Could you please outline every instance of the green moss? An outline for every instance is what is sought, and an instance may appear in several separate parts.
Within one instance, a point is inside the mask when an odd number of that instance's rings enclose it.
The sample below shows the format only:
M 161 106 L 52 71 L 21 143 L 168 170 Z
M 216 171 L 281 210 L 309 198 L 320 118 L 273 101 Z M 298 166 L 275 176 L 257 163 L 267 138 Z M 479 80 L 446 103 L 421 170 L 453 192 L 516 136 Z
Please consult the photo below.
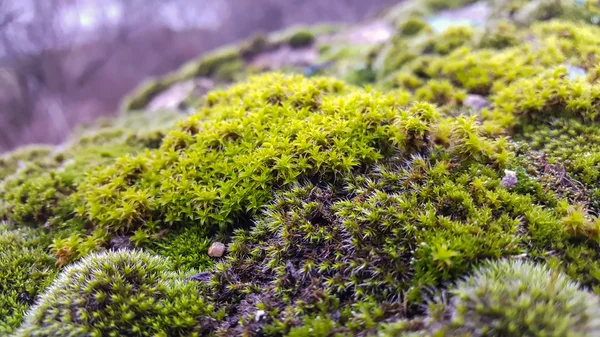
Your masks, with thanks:
M 414 155 L 411 160 L 394 159 L 392 163 L 374 168 L 368 174 L 349 177 L 345 183 L 319 187 L 309 184 L 281 193 L 252 230 L 237 230 L 229 247 L 230 258 L 217 266 L 210 284 L 221 301 L 219 305 L 232 305 L 227 311 L 239 325 L 227 327 L 229 335 L 261 327 L 274 335 L 302 333 L 316 315 L 328 332 L 349 335 L 377 329 L 384 323 L 420 314 L 429 289 L 460 278 L 484 260 L 523 256 L 543 258 L 563 254 L 564 243 L 578 236 L 569 229 L 560 209 L 546 208 L 531 195 L 506 189 L 501 183 L 502 173 L 488 166 L 491 157 L 478 155 L 472 145 L 480 144 L 478 148 L 493 141 L 485 138 L 472 142 L 477 133 L 466 136 L 463 132 L 477 127 L 465 121 L 451 126 L 450 144 L 437 148 L 426 156 Z M 255 324 L 252 316 L 237 314 L 234 302 L 252 306 L 244 312 L 266 311 L 263 324 Z M 423 327 L 422 323 L 407 321 L 402 327 L 408 331 Z M 304 323 L 288 318 L 303 317 Z M 440 129 L 438 137 L 444 134 Z
M 113 336 L 143 336 L 203 335 L 212 331 L 211 318 L 215 309 L 199 295 L 197 283 L 184 281 L 181 275 L 173 271 L 167 260 L 137 251 L 119 251 L 93 255 L 65 269 L 58 278 L 41 297 L 39 301 L 28 315 L 24 324 L 16 336 L 49 336 L 62 335 Z
M 169 78 L 167 79 L 154 79 L 148 80 L 143 83 L 132 93 L 126 97 L 121 105 L 121 110 L 125 112 L 142 110 L 148 105 L 153 98 L 170 87 L 175 82 L 175 78 Z
M 299 48 L 306 47 L 312 45 L 315 39 L 315 36 L 309 31 L 299 31 L 290 37 L 289 41 L 289 45 L 293 48 Z
M 181 124 L 179 128 L 169 134 L 159 150 L 132 157 L 125 157 L 93 174 L 80 185 L 78 197 L 85 205 L 78 213 L 96 226 L 114 232 L 126 232 L 142 227 L 149 221 L 158 222 L 162 227 L 195 223 L 210 230 L 231 228 L 246 223 L 271 197 L 271 190 L 292 184 L 299 179 L 310 178 L 329 180 L 338 175 L 377 161 L 398 151 L 404 152 L 419 146 L 433 117 L 399 109 L 405 103 L 392 96 L 365 93 L 345 86 L 340 82 L 322 78 L 310 79 L 271 75 L 256 78 L 247 83 L 234 86 L 226 92 L 214 92 L 207 97 L 208 108 Z M 402 133 L 406 127 L 415 128 L 414 135 Z M 159 194 L 155 187 L 158 182 L 162 186 Z
M 111 122 L 105 123 L 100 128 L 92 127 L 78 135 L 74 140 L 43 160 L 37 160 L 40 164 L 31 163 L 24 169 L 12 175 L 0 183 L 0 217 L 20 227 L 48 227 L 61 230 L 60 235 L 56 236 L 53 250 L 58 258 L 57 264 L 62 265 L 78 255 L 77 250 L 88 252 L 98 249 L 102 245 L 108 243 L 104 236 L 97 233 L 93 239 L 85 240 L 81 237 L 85 231 L 86 223 L 73 217 L 79 204 L 73 195 L 80 183 L 92 168 L 108 164 L 118 157 L 152 148 L 158 148 L 165 134 L 160 129 L 173 123 L 178 117 L 174 115 L 160 112 L 160 115 L 128 115 Z M 79 238 L 67 240 L 64 238 L 74 232 L 79 233 Z M 144 131 L 133 130 L 144 126 Z M 76 249 L 72 246 L 76 244 L 80 246 Z
M 0 183 L 0 195 L 3 202 L 0 206 L 0 214 L 4 219 L 23 225 L 40 226 L 49 221 L 56 223 L 71 217 L 73 211 L 69 197 L 75 190 L 90 168 L 109 163 L 118 157 L 128 153 L 134 153 L 148 147 L 155 146 L 159 143 L 163 135 L 159 132 L 152 132 L 138 135 L 128 133 L 121 129 L 107 129 L 91 135 L 82 136 L 77 143 L 56 156 L 61 159 L 56 165 L 47 168 L 35 166 L 20 172 Z
M 467 26 L 458 26 L 456 27 L 451 27 L 442 33 L 431 38 L 428 42 L 425 48 L 425 52 L 431 51 L 437 54 L 445 55 L 458 48 L 472 41 L 473 35 L 473 29 Z
M 240 51 L 240 55 L 245 59 L 251 59 L 256 56 L 260 54 L 271 47 L 269 41 L 268 36 L 262 33 L 258 33 L 246 41 L 241 44 Z
M 74 268 L 96 285 L 94 270 L 109 264 L 93 252 L 132 246 L 168 258 L 168 262 L 144 253 L 120 253 L 124 271 L 136 260 L 144 262 L 131 268 L 168 264 L 170 276 L 175 269 L 202 271 L 184 283 L 180 274 L 162 283 L 162 266 L 150 278 L 114 289 L 118 292 L 143 283 L 144 292 L 154 284 L 175 284 L 208 310 L 189 316 L 183 303 L 177 310 L 187 317 L 176 323 L 153 311 L 150 319 L 134 307 L 134 323 L 119 320 L 131 315 L 127 307 L 113 306 L 102 312 L 89 296 L 65 297 L 73 309 L 71 313 L 51 295 L 44 296 L 41 319 L 23 328 L 43 336 L 45 329 L 73 329 L 77 332 L 119 325 L 121 335 L 167 334 L 300 336 L 395 335 L 564 335 L 566 324 L 576 332 L 597 318 L 580 314 L 592 292 L 600 295 L 600 146 L 600 102 L 598 57 L 600 29 L 588 24 L 584 15 L 567 19 L 567 10 L 558 15 L 565 20 L 523 24 L 516 17 L 526 4 L 520 0 L 489 4 L 503 10 L 482 30 L 456 26 L 438 35 L 410 18 L 431 14 L 422 2 L 407 7 L 413 15 L 394 19 L 405 24 L 391 41 L 375 48 L 339 43 L 335 37 L 320 59 L 328 64 L 322 71 L 358 85 L 374 82 L 386 92 L 357 88 L 329 78 L 274 75 L 260 76 L 203 97 L 189 97 L 204 108 L 174 127 L 171 117 L 135 113 L 80 134 L 58 153 L 27 157 L 17 171 L 10 160 L 0 190 L 0 214 L 21 234 L 27 226 L 40 243 L 31 248 L 40 256 L 53 251 L 59 267 L 84 257 Z M 251 72 L 244 64 L 261 52 L 288 44 L 294 34 L 307 31 L 316 36 L 329 33 L 297 27 L 282 34 L 263 36 L 213 54 L 160 81 L 167 84 L 204 75 L 223 83 L 238 80 Z M 209 258 L 208 248 L 215 240 L 227 244 L 224 258 Z M 12 296 L 4 307 L 21 309 L 7 325 L 13 330 L 28 305 L 16 306 Z M 168 286 L 154 297 L 155 304 L 170 300 Z M 81 324 L 76 319 L 91 312 L 103 319 Z M 474 98 L 490 103 L 482 110 L 468 109 Z M 58 312 L 64 321 L 60 327 L 45 319 Z M 34 264 L 26 252 L 8 259 Z M 565 299 L 574 299 L 573 316 L 566 312 Z M 48 293 L 77 292 L 63 286 L 50 289 Z M 539 293 L 538 289 L 564 288 L 564 293 Z M 521 305 L 524 297 L 536 304 L 535 311 Z M 590 294 L 565 281 L 567 277 L 583 286 Z M 154 91 L 148 89 L 139 102 L 147 102 Z M 114 298 L 130 303 L 130 297 L 117 293 Z M 52 229 L 51 235 L 40 230 L 42 224 Z M 172 317 L 174 305 L 164 304 Z M 181 323 L 183 330 L 167 330 Z M 54 269 L 42 280 L 53 279 Z M 453 292 L 446 287 L 459 281 Z
M 437 104 L 441 106 L 446 106 L 455 107 L 461 105 L 466 98 L 466 92 L 456 88 L 448 81 L 431 80 L 415 91 L 415 99 Z
M 195 78 L 196 77 L 210 77 L 217 73 L 222 66 L 232 62 L 239 62 L 240 58 L 240 53 L 239 49 L 232 46 L 228 46 L 207 54 L 200 59 L 189 62 L 181 68 L 175 76 L 177 81 L 181 81 Z
M 12 228 L 1 222 L 0 230 L 0 334 L 7 335 L 19 327 L 26 312 L 45 288 L 51 283 L 57 272 L 54 259 L 47 250 L 50 239 L 43 231 L 38 231 Z
M 216 81 L 226 83 L 234 82 L 243 72 L 245 63 L 240 59 L 224 63 L 219 66 L 214 72 L 213 76 Z
M 419 33 L 428 27 L 427 23 L 420 18 L 416 17 L 411 17 L 400 25 L 398 29 L 398 33 L 405 36 L 411 36 L 415 35 Z
M 208 250 L 212 243 L 206 232 L 198 228 L 185 228 L 179 231 L 166 234 L 162 233 L 153 237 L 148 236 L 145 231 L 141 230 L 136 231 L 131 239 L 136 246 L 146 246 L 156 254 L 169 258 L 175 269 L 183 269 L 210 270 L 214 265 L 212 258 L 208 256 Z
M 518 261 L 504 261 L 491 264 L 475 272 L 473 276 L 459 283 L 454 291 L 455 296 L 447 314 L 449 320 L 433 335 L 440 336 L 592 336 L 600 333 L 600 298 L 579 289 L 578 285 L 572 282 L 563 274 L 555 272 L 544 266 Z
M 365 68 L 356 69 L 356 70 L 348 72 L 345 78 L 345 81 L 351 84 L 362 86 L 367 84 L 374 83 L 377 77 L 376 72 L 366 66 Z

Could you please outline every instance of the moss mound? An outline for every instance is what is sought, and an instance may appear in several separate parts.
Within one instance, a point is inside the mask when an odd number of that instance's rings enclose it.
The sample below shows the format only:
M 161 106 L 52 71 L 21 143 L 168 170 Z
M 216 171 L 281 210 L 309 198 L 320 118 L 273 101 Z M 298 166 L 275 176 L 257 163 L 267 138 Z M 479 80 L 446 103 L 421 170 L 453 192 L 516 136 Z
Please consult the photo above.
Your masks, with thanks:
M 207 97 L 208 107 L 184 122 L 167 136 L 159 149 L 136 156 L 120 158 L 117 162 L 94 173 L 80 185 L 77 198 L 82 204 L 77 213 L 95 226 L 114 233 L 131 231 L 142 227 L 150 231 L 172 226 L 197 224 L 209 231 L 247 225 L 247 221 L 271 199 L 272 190 L 290 185 L 300 179 L 332 180 L 338 175 L 376 162 L 399 151 L 408 153 L 428 142 L 427 134 L 436 114 L 430 109 L 401 110 L 405 97 L 362 92 L 334 80 L 319 78 L 310 80 L 300 77 L 284 77 L 277 74 L 252 79 L 247 83 L 234 86 L 226 92 L 214 92 Z
M 44 294 L 30 312 L 17 336 L 151 336 L 200 335 L 211 331 L 209 321 L 214 309 L 198 295 L 196 284 L 192 282 L 185 282 L 180 275 L 174 272 L 166 260 L 138 251 L 126 251 L 125 250 L 91 255 L 65 269 L 54 283 Z
M 519 261 L 503 261 L 483 267 L 466 280 L 459 283 L 454 291 L 455 295 L 448 314 L 450 319 L 441 330 L 445 336 L 485 336 L 490 335 L 513 336 L 592 336 L 600 334 L 600 322 L 599 317 L 600 299 L 579 289 L 578 285 L 572 282 L 564 275 L 551 270 L 546 267 Z

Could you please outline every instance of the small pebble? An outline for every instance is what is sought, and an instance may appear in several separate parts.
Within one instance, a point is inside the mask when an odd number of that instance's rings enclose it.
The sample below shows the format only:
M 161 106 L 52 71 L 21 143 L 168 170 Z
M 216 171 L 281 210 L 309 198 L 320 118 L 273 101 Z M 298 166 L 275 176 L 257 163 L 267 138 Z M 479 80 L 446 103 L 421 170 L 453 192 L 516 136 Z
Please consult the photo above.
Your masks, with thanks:
M 225 246 L 223 243 L 219 242 L 214 242 L 210 247 L 208 251 L 208 255 L 212 257 L 221 257 L 223 254 L 225 250 Z
M 473 109 L 476 111 L 479 111 L 488 106 L 488 102 L 486 98 L 480 95 L 468 95 L 464 102 L 464 105 Z
M 585 69 L 576 66 L 566 65 L 568 76 L 570 80 L 576 80 L 581 78 L 585 78 L 587 75 Z
M 505 175 L 502 180 L 500 185 L 509 189 L 515 188 L 518 182 L 518 179 L 516 175 L 516 172 L 509 170 L 505 170 Z
M 266 314 L 264 310 L 258 310 L 255 315 L 255 322 L 259 322 L 265 315 Z

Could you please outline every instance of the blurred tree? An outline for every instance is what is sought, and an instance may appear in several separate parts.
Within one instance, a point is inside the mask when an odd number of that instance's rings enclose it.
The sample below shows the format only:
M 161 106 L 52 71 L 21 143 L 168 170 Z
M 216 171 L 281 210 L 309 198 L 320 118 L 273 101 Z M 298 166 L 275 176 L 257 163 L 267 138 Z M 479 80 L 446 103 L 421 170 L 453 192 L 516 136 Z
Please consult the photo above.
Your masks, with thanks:
M 65 106 L 74 91 L 80 90 L 92 81 L 97 74 L 132 36 L 152 26 L 155 21 L 154 5 L 159 4 L 159 0 L 76 1 L 72 0 L 57 0 L 31 1 L 26 4 L 18 0 L 0 0 L 0 43 L 2 75 L 0 77 L 0 85 L 5 101 L 8 101 L 7 112 L 2 114 L 5 132 L 0 133 L 0 143 L 9 145 L 18 143 L 27 124 L 34 119 L 46 121 L 48 140 L 52 142 L 60 141 L 72 126 L 65 113 Z M 83 60 L 77 58 L 78 46 L 87 42 L 86 32 L 81 22 L 67 22 L 68 17 L 75 17 L 79 21 L 85 20 L 94 22 L 93 31 L 101 34 L 94 40 L 104 40 L 105 47 L 100 53 L 88 56 Z M 84 16 L 80 12 L 82 6 L 86 6 Z

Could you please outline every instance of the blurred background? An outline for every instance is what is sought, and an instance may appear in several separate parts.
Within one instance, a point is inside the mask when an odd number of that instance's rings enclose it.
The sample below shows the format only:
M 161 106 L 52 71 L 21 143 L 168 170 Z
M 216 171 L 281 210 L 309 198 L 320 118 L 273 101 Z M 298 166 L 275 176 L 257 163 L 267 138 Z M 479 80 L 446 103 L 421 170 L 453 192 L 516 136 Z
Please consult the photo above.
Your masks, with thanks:
M 270 32 L 294 25 L 333 22 L 357 22 L 375 14 L 400 0 L 150 0 L 0 0 L 0 153 L 24 144 L 37 143 L 57 144 L 64 140 L 77 125 L 90 122 L 103 115 L 115 115 L 122 98 L 147 77 L 161 75 L 178 68 L 187 61 L 217 47 L 263 32 Z

